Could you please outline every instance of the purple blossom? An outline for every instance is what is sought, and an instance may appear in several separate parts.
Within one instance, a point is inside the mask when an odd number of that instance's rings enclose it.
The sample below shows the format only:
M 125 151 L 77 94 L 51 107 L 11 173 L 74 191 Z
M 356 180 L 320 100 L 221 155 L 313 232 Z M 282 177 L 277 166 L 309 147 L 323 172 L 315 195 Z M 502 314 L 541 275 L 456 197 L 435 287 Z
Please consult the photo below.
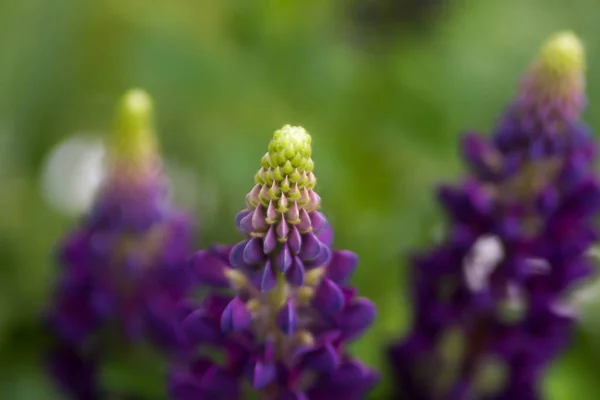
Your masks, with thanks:
M 357 291 L 346 283 L 358 263 L 358 257 L 352 252 L 332 250 L 333 233 L 323 214 L 319 212 L 320 198 L 314 190 L 316 179 L 312 171 L 310 137 L 303 128 L 285 126 L 274 135 L 256 178 L 256 185 L 245 198 L 247 206 L 236 218 L 237 227 L 247 238 L 233 246 L 214 248 L 196 253 L 192 259 L 192 268 L 203 283 L 215 287 L 198 305 L 189 305 L 183 328 L 187 338 L 200 349 L 200 356 L 191 356 L 188 364 L 174 364 L 170 378 L 170 395 L 177 400 L 224 399 L 244 399 L 245 394 L 256 393 L 262 400 L 322 400 L 334 398 L 363 399 L 378 380 L 377 374 L 351 357 L 345 349 L 347 343 L 359 337 L 375 319 L 375 307 L 369 300 L 357 296 Z M 217 351 L 224 360 L 219 363 L 213 355 Z
M 96 377 L 104 353 L 130 347 L 138 342 L 146 341 L 165 351 L 178 351 L 183 344 L 176 313 L 191 286 L 191 274 L 187 262 L 192 247 L 192 226 L 188 217 L 172 207 L 168 200 L 160 162 L 151 130 L 151 105 L 148 97 L 143 91 L 135 90 L 125 95 L 122 101 L 117 128 L 109 148 L 106 178 L 89 213 L 77 227 L 73 229 L 60 246 L 59 262 L 61 268 L 51 304 L 46 317 L 55 343 L 49 358 L 49 373 L 70 398 L 81 400 L 102 398 Z M 111 341 L 105 336 L 110 332 Z
M 490 139 L 472 134 L 464 136 L 461 149 L 470 168 L 470 176 L 457 186 L 441 186 L 437 196 L 448 217 L 448 236 L 435 247 L 414 257 L 411 280 L 414 311 L 412 328 L 404 340 L 391 348 L 390 357 L 398 384 L 398 398 L 414 400 L 445 399 L 540 399 L 538 387 L 546 367 L 570 342 L 575 320 L 571 313 L 564 312 L 566 297 L 576 286 L 592 277 L 593 267 L 587 252 L 599 235 L 593 219 L 600 210 L 600 185 L 593 169 L 596 156 L 596 146 L 586 127 L 578 121 L 584 105 L 583 82 L 583 48 L 572 33 L 562 33 L 550 40 L 523 80 L 516 98 L 500 120 Z M 489 379 L 490 373 L 500 379 Z

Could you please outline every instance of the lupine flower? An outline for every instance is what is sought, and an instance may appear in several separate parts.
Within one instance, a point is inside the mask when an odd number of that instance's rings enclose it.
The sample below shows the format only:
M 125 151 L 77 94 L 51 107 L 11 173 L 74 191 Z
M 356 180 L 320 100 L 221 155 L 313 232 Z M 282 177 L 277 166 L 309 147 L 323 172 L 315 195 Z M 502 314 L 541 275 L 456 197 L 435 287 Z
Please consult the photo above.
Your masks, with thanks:
M 210 292 L 199 305 L 190 304 L 187 308 L 188 316 L 183 320 L 184 331 L 191 342 L 200 348 L 200 356 L 192 358 L 188 365 L 174 365 L 170 380 L 170 395 L 177 400 L 224 399 L 244 399 L 253 392 L 262 400 L 289 400 L 362 399 L 377 381 L 377 375 L 347 353 L 345 345 L 360 336 L 374 320 L 375 308 L 369 300 L 357 296 L 357 291 L 347 283 L 358 262 L 357 256 L 349 251 L 331 250 L 332 230 L 319 208 L 321 200 L 314 189 L 316 183 L 311 156 L 311 137 L 303 128 L 286 125 L 275 133 L 255 178 L 256 184 L 246 197 L 246 207 L 235 219 L 238 228 L 247 238 L 233 246 L 218 246 L 196 253 L 192 259 L 192 266 L 203 283 L 223 290 Z M 222 363 L 210 357 L 208 349 L 221 353 Z
M 470 169 L 469 175 L 459 186 L 442 186 L 438 192 L 439 200 L 448 217 L 448 235 L 435 248 L 414 257 L 411 282 L 414 307 L 413 327 L 405 339 L 391 349 L 391 358 L 398 384 L 398 399 L 540 399 L 539 385 L 546 367 L 569 344 L 576 317 L 569 307 L 569 295 L 593 276 L 593 262 L 586 254 L 599 234 L 592 221 L 600 209 L 600 186 L 592 168 L 596 158 L 596 146 L 586 127 L 579 121 L 584 105 L 584 57 L 582 45 L 574 34 L 568 32 L 555 35 L 543 48 L 522 81 L 516 96 L 503 115 L 489 139 L 473 134 L 465 135 L 461 149 Z
M 150 342 L 164 350 L 177 350 L 181 343 L 175 312 L 191 285 L 187 262 L 192 248 L 192 228 L 189 218 L 171 205 L 168 199 L 160 159 L 152 126 L 152 106 L 150 98 L 141 90 L 132 90 L 124 96 L 118 109 L 116 129 L 108 144 L 106 176 L 91 210 L 60 246 L 60 273 L 47 319 L 56 345 L 51 349 L 50 372 L 64 392 L 74 399 L 94 399 L 104 396 L 96 381 L 102 354 L 111 350 L 111 346 L 129 346 L 141 341 Z

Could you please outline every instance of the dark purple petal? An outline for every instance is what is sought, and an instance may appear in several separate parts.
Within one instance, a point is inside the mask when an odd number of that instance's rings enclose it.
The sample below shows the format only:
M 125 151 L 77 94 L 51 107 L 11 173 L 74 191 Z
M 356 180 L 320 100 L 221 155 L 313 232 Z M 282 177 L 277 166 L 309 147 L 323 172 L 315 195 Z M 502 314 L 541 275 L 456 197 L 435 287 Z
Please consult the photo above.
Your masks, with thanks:
M 183 330 L 186 337 L 190 340 L 196 342 L 212 342 L 218 340 L 222 333 L 219 325 L 217 325 L 215 320 L 208 315 L 205 310 L 202 309 L 191 312 L 183 321 Z
M 85 359 L 80 353 L 79 349 L 64 343 L 58 345 L 52 349 L 47 359 L 49 372 L 52 377 L 63 392 L 72 398 L 81 399 L 96 399 L 100 397 L 100 392 L 96 382 L 98 370 L 94 359 Z
M 286 278 L 289 283 L 295 286 L 301 286 L 304 281 L 305 269 L 303 264 L 299 257 L 295 256 L 292 263 L 291 267 L 286 271 Z
M 268 362 L 257 361 L 255 365 L 253 370 L 253 374 L 252 385 L 254 389 L 259 390 L 263 388 L 273 381 L 276 377 L 276 367 L 274 363 Z
M 358 257 L 355 253 L 345 250 L 340 251 L 334 251 L 330 262 L 327 268 L 327 277 L 337 284 L 344 284 L 347 282 L 354 271 L 358 263 Z
M 254 232 L 254 229 L 252 221 L 253 219 L 253 213 L 251 212 L 247 212 L 247 214 L 240 220 L 239 229 L 243 234 L 249 235 Z
M 250 212 L 250 211 L 246 209 L 247 210 L 243 210 L 238 213 L 235 218 L 235 222 L 236 226 L 241 233 L 246 233 L 242 227 L 242 220 L 251 213 Z
M 309 268 L 320 267 L 325 265 L 330 261 L 331 257 L 331 250 L 326 246 L 321 246 L 320 251 L 318 255 L 315 259 L 308 261 L 304 261 L 304 263 L 305 267 Z
M 317 237 L 320 241 L 320 242 L 326 246 L 331 246 L 333 242 L 333 230 L 331 226 L 327 224 L 317 235 Z
M 329 344 L 325 344 L 323 345 L 304 352 L 301 357 L 301 362 L 304 367 L 310 369 L 323 373 L 328 373 L 335 369 L 339 363 L 339 357 L 335 349 Z
M 289 234 L 287 243 L 290 249 L 290 252 L 294 255 L 298 254 L 301 248 L 302 244 L 302 238 L 300 233 L 294 224 L 292 227 Z
M 346 307 L 338 318 L 340 330 L 341 330 L 346 340 L 354 340 L 364 332 L 373 322 L 375 318 L 376 312 L 374 304 L 369 300 L 365 298 L 356 298 Z
M 251 238 L 244 248 L 243 253 L 243 259 L 245 263 L 253 265 L 255 264 L 259 264 L 264 261 L 265 255 L 263 249 L 263 244 L 261 238 L 253 237 L 255 238 Z
M 306 260 L 314 260 L 318 256 L 320 251 L 323 246 L 317 238 L 314 233 L 310 232 L 303 235 L 302 240 L 302 244 L 299 255 L 301 259 Z
M 560 199 L 558 191 L 553 187 L 548 187 L 539 194 L 536 200 L 536 203 L 538 211 L 543 214 L 549 214 L 558 208 Z
M 190 260 L 191 267 L 199 280 L 204 283 L 212 286 L 225 288 L 229 287 L 229 283 L 223 272 L 229 266 L 221 259 L 209 251 L 199 251 L 192 256 Z
M 314 233 L 317 234 L 327 225 L 327 221 L 324 215 L 321 213 L 317 211 L 310 211 L 309 216 L 311 221 L 311 225 Z
M 225 309 L 221 318 L 221 330 L 226 333 L 231 332 L 237 332 L 242 331 L 250 325 L 252 321 L 252 316 L 244 303 L 237 295 L 228 305 Z
M 268 231 L 264 239 L 263 248 L 264 255 L 265 254 L 269 254 L 273 252 L 277 247 L 278 242 L 277 239 L 275 232 L 275 227 L 271 226 Z
M 267 260 L 264 267 L 263 272 L 261 283 L 261 292 L 265 292 L 272 289 L 276 286 L 277 282 L 277 275 L 275 270 L 271 262 L 271 260 Z
M 307 212 L 303 207 L 300 211 L 300 221 L 297 225 L 298 230 L 302 233 L 309 232 L 311 229 L 311 221 L 309 216 Z
M 292 301 L 288 301 L 282 308 L 278 313 L 276 319 L 277 324 L 280 330 L 287 335 L 289 335 L 296 331 L 298 321 L 298 317 L 294 305 Z
M 241 269 L 243 270 L 248 269 L 249 265 L 244 261 L 244 252 L 245 248 L 249 242 L 249 240 L 244 240 L 233 247 L 229 255 L 229 259 L 231 266 L 237 269 Z
M 200 385 L 200 382 L 193 377 L 186 371 L 176 371 L 169 374 L 168 381 L 168 390 L 169 398 L 176 400 L 196 400 L 205 398 L 205 394 Z
M 313 304 L 316 309 L 326 314 L 333 314 L 341 311 L 344 305 L 344 295 L 340 288 L 332 281 L 328 279 L 324 279 L 316 290 L 315 296 L 313 299 Z
M 289 249 L 288 245 L 286 244 L 278 252 L 275 257 L 275 264 L 278 269 L 282 272 L 286 272 L 292 264 L 292 256 Z
M 239 379 L 230 372 L 218 365 L 212 365 L 204 374 L 201 380 L 200 385 L 207 395 L 206 399 L 226 399 L 237 398 L 239 395 Z

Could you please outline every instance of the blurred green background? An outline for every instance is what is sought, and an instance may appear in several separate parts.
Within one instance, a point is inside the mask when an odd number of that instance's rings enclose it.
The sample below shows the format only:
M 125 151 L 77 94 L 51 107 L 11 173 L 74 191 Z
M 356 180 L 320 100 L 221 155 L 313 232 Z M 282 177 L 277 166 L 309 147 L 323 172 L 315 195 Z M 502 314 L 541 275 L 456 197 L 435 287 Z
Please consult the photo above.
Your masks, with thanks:
M 57 239 L 77 220 L 78 208 L 67 200 L 76 183 L 66 171 L 64 180 L 47 170 L 52 149 L 74 136 L 100 137 L 111 128 L 114 102 L 129 87 L 142 86 L 155 98 L 159 132 L 165 157 L 173 172 L 176 199 L 195 213 L 203 232 L 197 246 L 239 240 L 232 218 L 242 206 L 272 132 L 286 123 L 304 125 L 313 137 L 313 154 L 323 207 L 336 231 L 335 247 L 353 249 L 362 259 L 353 282 L 379 306 L 379 318 L 372 330 L 352 348 L 356 355 L 371 365 L 384 369 L 384 380 L 371 399 L 385 399 L 391 384 L 382 360 L 384 343 L 401 336 L 408 326 L 409 307 L 402 256 L 410 249 L 427 243 L 440 216 L 430 190 L 438 180 L 458 178 L 462 169 L 457 151 L 457 136 L 466 129 L 488 130 L 513 93 L 517 79 L 548 34 L 570 28 L 582 37 L 589 54 L 588 89 L 590 104 L 585 120 L 600 129 L 600 4 L 595 0 L 440 0 L 445 6 L 414 18 L 408 9 L 400 18 L 387 18 L 385 27 L 372 20 L 366 29 L 348 1 L 316 0 L 153 0 L 0 0 L 0 400 L 58 399 L 44 378 L 39 361 L 43 334 L 37 325 L 56 267 L 50 258 Z M 545 383 L 548 399 L 600 399 L 598 306 L 585 313 L 575 347 L 553 367 Z

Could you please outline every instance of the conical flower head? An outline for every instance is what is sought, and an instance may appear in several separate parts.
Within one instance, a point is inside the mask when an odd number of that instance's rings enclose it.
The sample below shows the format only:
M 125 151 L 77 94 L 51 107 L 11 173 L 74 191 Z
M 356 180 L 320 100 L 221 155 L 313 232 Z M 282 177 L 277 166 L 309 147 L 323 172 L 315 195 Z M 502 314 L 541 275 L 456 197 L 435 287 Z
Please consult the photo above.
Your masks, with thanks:
M 119 102 L 116 112 L 116 122 L 113 132 L 108 141 L 110 163 L 123 164 L 141 168 L 152 162 L 157 155 L 157 142 L 154 130 L 153 111 L 153 104 L 149 95 L 144 91 L 140 89 L 132 89 L 122 96 Z
M 255 176 L 256 185 L 247 197 L 247 203 L 249 210 L 260 209 L 253 214 L 264 214 L 264 220 L 257 215 L 253 227 L 254 233 L 259 234 L 270 226 L 279 223 L 280 227 L 276 229 L 278 239 L 285 241 L 290 230 L 283 225 L 287 224 L 296 225 L 301 232 L 307 232 L 311 230 L 311 224 L 307 214 L 320 207 L 320 199 L 313 189 L 316 183 L 316 179 L 313 173 L 314 164 L 311 158 L 311 136 L 301 127 L 294 127 L 287 125 L 275 132 L 267 151 L 261 161 L 262 167 Z
M 373 304 L 366 299 L 357 297 L 355 289 L 345 285 L 359 260 L 352 252 L 331 250 L 332 231 L 322 213 L 318 211 L 320 199 L 314 189 L 316 181 L 311 156 L 311 136 L 302 128 L 287 125 L 275 132 L 255 178 L 255 186 L 246 197 L 246 208 L 238 214 L 235 220 L 239 230 L 247 237 L 232 247 L 219 247 L 196 253 L 192 260 L 193 267 L 204 284 L 232 289 L 233 297 L 210 296 L 184 320 L 184 327 L 193 342 L 222 346 L 227 356 L 226 367 L 221 367 L 212 361 L 201 360 L 209 365 L 199 373 L 190 372 L 186 365 L 172 376 L 172 397 L 184 399 L 189 388 L 196 388 L 195 397 L 219 392 L 219 384 L 225 384 L 240 393 L 243 377 L 247 376 L 253 388 L 265 398 L 297 399 L 310 398 L 329 398 L 343 388 L 350 391 L 343 397 L 352 400 L 362 398 L 377 380 L 376 374 L 349 357 L 344 349 L 344 345 L 362 334 L 373 321 L 375 313 Z M 228 381 L 207 383 L 216 369 Z M 204 389 L 196 385 L 206 381 Z
M 91 216 L 104 223 L 120 224 L 123 230 L 144 230 L 168 214 L 170 205 L 166 201 L 166 184 L 154 129 L 152 100 L 148 94 L 140 89 L 132 89 L 122 96 L 116 110 L 115 126 L 107 142 L 106 178 L 99 192 Z
M 583 45 L 574 33 L 568 31 L 555 34 L 545 43 L 523 82 L 521 89 L 522 94 L 528 94 L 540 102 L 555 102 L 561 111 L 565 113 L 562 117 L 566 119 L 575 119 L 579 117 L 583 107 L 585 60 Z
M 528 152 L 528 158 L 538 158 L 563 152 L 582 139 L 581 132 L 577 132 L 578 121 L 585 105 L 584 85 L 585 58 L 583 47 L 576 35 L 570 32 L 562 32 L 551 37 L 543 46 L 522 80 L 515 100 L 501 120 L 494 139 L 501 151 Z
M 53 352 L 53 373 L 68 392 L 85 390 L 72 385 L 83 384 L 76 371 L 70 371 L 75 375 L 57 376 L 58 371 L 64 375 L 67 367 L 85 366 L 87 373 L 85 383 L 97 389 L 96 364 L 101 362 L 108 343 L 117 343 L 104 340 L 104 332 L 109 330 L 126 345 L 131 346 L 140 340 L 152 343 L 164 351 L 178 349 L 182 345 L 176 313 L 180 303 L 186 296 L 191 283 L 187 265 L 192 239 L 192 225 L 188 217 L 173 207 L 166 195 L 161 165 L 152 125 L 152 104 L 148 94 L 139 90 L 132 90 L 123 97 L 117 110 L 117 124 L 108 144 L 107 175 L 90 211 L 79 226 L 74 229 L 61 247 L 60 262 L 62 267 L 49 317 L 52 332 L 60 345 L 61 351 Z
M 593 265 L 586 252 L 600 236 L 595 221 L 600 211 L 600 182 L 594 171 L 597 144 L 579 119 L 583 106 L 583 83 L 584 57 L 581 42 L 571 33 L 560 33 L 547 42 L 525 76 L 515 98 L 502 117 L 490 139 L 470 133 L 463 141 L 463 151 L 470 168 L 468 178 L 458 185 L 443 185 L 438 192 L 439 200 L 448 218 L 447 236 L 429 250 L 414 257 L 412 274 L 414 317 L 412 330 L 400 344 L 392 347 L 391 356 L 399 385 L 399 398 L 435 399 L 439 398 L 476 399 L 540 398 L 537 389 L 544 367 L 568 345 L 576 320 L 566 312 L 565 299 L 573 289 L 593 276 Z M 492 388 L 480 386 L 487 370 L 504 371 L 506 379 Z M 451 357 L 447 354 L 451 346 L 454 351 Z

